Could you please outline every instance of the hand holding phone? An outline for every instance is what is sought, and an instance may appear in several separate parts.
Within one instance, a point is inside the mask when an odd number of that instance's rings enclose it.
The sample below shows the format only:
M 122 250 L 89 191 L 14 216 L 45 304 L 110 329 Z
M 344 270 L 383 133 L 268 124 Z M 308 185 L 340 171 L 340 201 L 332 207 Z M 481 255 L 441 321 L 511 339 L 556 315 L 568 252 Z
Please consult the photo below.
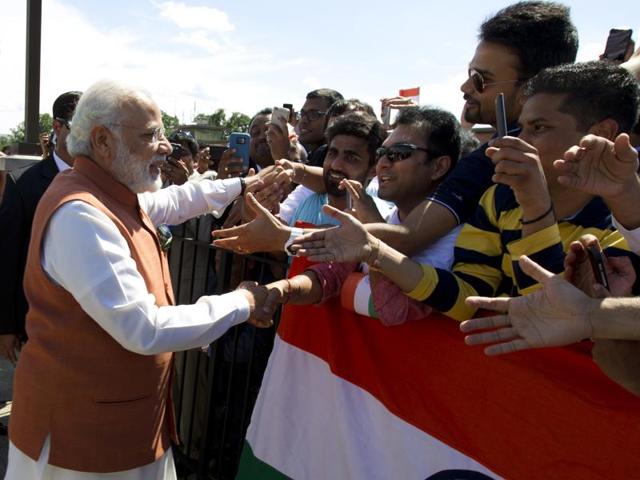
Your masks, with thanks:
M 235 150 L 235 156 L 242 159 L 243 168 L 246 174 L 249 168 L 250 143 L 251 139 L 250 135 L 248 133 L 234 132 L 230 134 L 229 141 L 229 147 Z
M 606 268 L 604 255 L 598 246 L 594 245 L 588 245 L 586 249 L 593 272 L 594 277 L 597 282 L 608 290 L 610 289 L 608 278 L 606 272 Z
M 288 109 L 280 107 L 276 107 L 274 106 L 272 110 L 271 123 L 276 126 L 281 130 L 283 129 L 287 129 L 281 133 L 288 136 L 288 132 L 287 125 L 289 119 L 290 113 Z
M 624 28 L 612 28 L 609 33 L 604 53 L 601 58 L 616 62 L 622 62 L 626 60 L 625 57 L 628 51 L 632 41 L 632 29 Z

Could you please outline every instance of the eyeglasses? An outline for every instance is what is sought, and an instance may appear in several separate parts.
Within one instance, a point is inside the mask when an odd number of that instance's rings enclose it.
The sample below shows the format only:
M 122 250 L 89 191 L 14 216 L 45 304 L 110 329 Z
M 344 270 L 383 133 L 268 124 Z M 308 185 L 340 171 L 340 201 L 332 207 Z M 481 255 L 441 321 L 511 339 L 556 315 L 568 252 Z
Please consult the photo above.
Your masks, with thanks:
M 486 82 L 482 74 L 474 69 L 469 69 L 468 74 L 472 82 L 474 89 L 479 93 L 483 93 L 486 86 L 509 83 L 516 83 L 521 81 L 521 79 L 509 80 L 505 80 L 490 82 Z
M 423 151 L 429 153 L 429 149 L 412 144 L 406 143 L 400 143 L 387 147 L 379 147 L 376 151 L 376 160 L 378 160 L 384 156 L 391 162 L 393 163 L 400 160 L 404 160 L 408 158 L 416 151 Z
M 157 127 L 144 133 L 143 136 L 150 138 L 152 143 L 156 146 L 161 140 L 166 139 L 165 131 L 165 127 Z M 119 123 L 110 123 L 107 125 L 116 126 L 138 130 L 145 130 L 145 128 L 136 126 Z
M 55 117 L 55 120 L 59 122 L 65 127 L 70 130 L 71 126 L 71 121 L 60 117 Z
M 328 111 L 312 110 L 306 110 L 302 109 L 297 114 L 298 119 L 303 119 L 301 118 L 305 117 L 310 121 L 314 121 L 319 119 L 325 116 L 327 112 Z

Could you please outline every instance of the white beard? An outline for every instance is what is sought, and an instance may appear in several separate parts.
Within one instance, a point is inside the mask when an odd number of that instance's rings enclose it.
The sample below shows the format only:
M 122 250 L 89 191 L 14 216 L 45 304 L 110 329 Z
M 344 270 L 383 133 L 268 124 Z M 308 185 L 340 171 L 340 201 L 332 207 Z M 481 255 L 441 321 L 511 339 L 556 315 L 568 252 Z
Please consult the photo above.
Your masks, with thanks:
M 119 182 L 123 184 L 136 194 L 147 192 L 153 192 L 159 190 L 163 184 L 160 175 L 159 164 L 165 161 L 164 155 L 155 155 L 145 164 L 141 163 L 140 159 L 133 155 L 120 138 L 116 155 L 111 167 L 111 173 Z

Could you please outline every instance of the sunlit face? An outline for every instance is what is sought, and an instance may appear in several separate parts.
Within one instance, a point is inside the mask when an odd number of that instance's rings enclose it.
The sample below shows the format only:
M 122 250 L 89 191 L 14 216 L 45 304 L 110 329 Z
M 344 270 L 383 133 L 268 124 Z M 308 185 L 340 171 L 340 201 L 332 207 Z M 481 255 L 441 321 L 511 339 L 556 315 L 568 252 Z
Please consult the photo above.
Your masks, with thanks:
M 495 98 L 498 93 L 504 93 L 507 118 L 509 122 L 515 121 L 519 116 L 521 109 L 518 96 L 521 86 L 518 73 L 519 59 L 512 51 L 502 45 L 488 42 L 480 42 L 477 47 L 474 56 L 469 64 L 469 72 L 476 71 L 484 78 L 484 88 L 482 92 L 478 91 L 470 77 L 461 85 L 460 90 L 464 93 L 465 105 L 465 118 L 466 122 L 496 125 L 495 109 Z
M 537 149 L 547 180 L 550 184 L 555 183 L 557 174 L 552 165 L 555 160 L 562 158 L 565 151 L 579 142 L 582 137 L 589 132 L 579 130 L 576 120 L 572 115 L 560 111 L 566 96 L 562 94 L 548 94 L 542 93 L 533 96 L 525 101 L 519 120 L 522 130 L 519 137 Z
M 158 190 L 161 186 L 160 167 L 166 160 L 166 155 L 171 152 L 171 145 L 163 134 L 158 136 L 157 130 L 163 126 L 159 108 L 151 100 L 137 99 L 129 102 L 123 108 L 123 113 L 118 122 L 119 127 L 112 129 L 117 142 L 117 149 L 111 165 L 111 173 L 118 181 L 126 186 L 135 193 Z
M 251 137 L 250 148 L 250 157 L 261 167 L 265 167 L 273 164 L 274 163 L 269 146 L 267 142 L 266 134 L 270 120 L 271 122 L 271 114 L 266 114 L 262 115 L 257 115 L 253 120 L 249 128 L 249 133 Z
M 324 99 L 320 98 L 312 98 L 306 100 L 300 112 L 300 119 L 297 125 L 299 133 L 299 138 L 302 143 L 306 145 L 320 145 L 324 143 L 325 124 L 326 112 L 329 107 Z
M 393 202 L 402 208 L 406 206 L 409 210 L 425 198 L 434 187 L 432 179 L 434 167 L 428 156 L 427 152 L 420 150 L 416 150 L 407 158 L 390 161 L 385 154 L 379 158 L 376 165 L 376 173 L 379 183 L 378 197 Z M 405 125 L 398 125 L 390 134 L 383 144 L 384 148 L 400 144 L 410 144 L 423 148 L 427 148 L 424 131 L 413 126 Z
M 349 135 L 337 135 L 333 139 L 327 150 L 327 154 L 323 164 L 323 177 L 325 186 L 328 194 L 338 198 L 346 195 L 345 190 L 341 190 L 337 187 L 343 178 L 356 180 L 364 184 L 371 168 L 370 163 L 370 156 L 366 140 L 361 138 Z

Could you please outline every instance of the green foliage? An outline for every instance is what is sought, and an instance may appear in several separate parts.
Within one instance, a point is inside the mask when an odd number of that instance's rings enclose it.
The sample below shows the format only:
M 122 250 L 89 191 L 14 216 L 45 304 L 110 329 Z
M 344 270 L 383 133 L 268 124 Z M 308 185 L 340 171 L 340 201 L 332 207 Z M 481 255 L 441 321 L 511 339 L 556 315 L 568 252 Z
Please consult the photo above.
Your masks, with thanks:
M 194 118 L 194 122 L 200 124 L 206 124 L 214 128 L 222 130 L 225 137 L 226 137 L 233 132 L 247 132 L 248 130 L 251 118 L 244 114 L 239 112 L 233 112 L 229 118 L 227 118 L 225 110 L 220 108 L 213 113 L 208 115 L 203 113 L 197 114 Z
M 167 136 L 171 135 L 178 127 L 180 123 L 178 118 L 176 116 L 172 116 L 161 110 L 162 119 L 164 127 L 166 131 Z
M 7 136 L 3 136 L 0 139 L 0 144 L 4 145 L 24 142 L 25 138 L 25 125 L 23 120 L 14 128 L 10 129 L 10 134 Z M 39 114 L 39 133 L 51 132 L 52 128 L 53 119 L 49 113 Z

